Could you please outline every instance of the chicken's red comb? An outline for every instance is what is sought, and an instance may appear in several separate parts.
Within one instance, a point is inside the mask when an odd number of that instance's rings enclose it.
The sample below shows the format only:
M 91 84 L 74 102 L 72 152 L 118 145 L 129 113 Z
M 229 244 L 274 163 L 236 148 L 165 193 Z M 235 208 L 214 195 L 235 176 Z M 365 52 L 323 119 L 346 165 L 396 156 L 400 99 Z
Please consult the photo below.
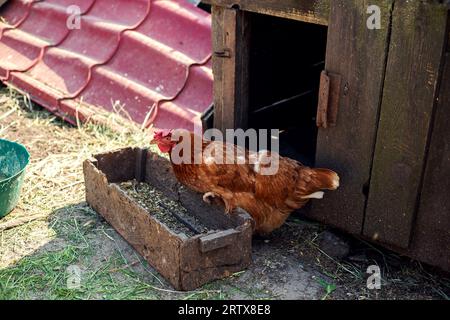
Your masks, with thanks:
M 159 130 L 155 131 L 154 136 L 154 137 L 161 138 L 169 136 L 171 134 L 172 130 L 166 129 L 162 130 Z

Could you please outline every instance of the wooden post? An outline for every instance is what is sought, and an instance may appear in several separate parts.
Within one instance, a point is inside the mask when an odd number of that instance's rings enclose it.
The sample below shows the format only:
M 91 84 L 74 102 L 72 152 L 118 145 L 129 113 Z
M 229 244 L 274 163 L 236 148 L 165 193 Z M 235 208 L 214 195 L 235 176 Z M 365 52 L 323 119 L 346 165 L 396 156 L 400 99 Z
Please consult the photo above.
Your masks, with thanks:
M 249 22 L 248 13 L 239 10 L 213 6 L 212 11 L 213 45 L 214 98 L 214 127 L 221 130 L 237 128 L 241 128 L 246 129 L 248 121 L 248 97 L 249 39 Z
M 450 272 L 450 202 L 448 202 L 450 186 L 450 73 L 450 43 L 446 55 L 446 62 L 444 66 L 440 89 L 440 93 L 434 117 L 433 131 L 431 137 L 424 178 L 416 222 L 415 232 L 411 242 L 411 249 L 414 253 L 414 256 L 421 260 L 440 267 Z
M 418 199 L 433 111 L 437 94 L 437 87 L 445 40 L 448 9 L 445 5 L 436 2 L 396 0 L 393 14 L 392 32 L 377 139 L 364 228 L 364 235 L 385 243 L 404 248 L 409 246 Z
M 362 230 L 366 200 L 365 187 L 369 181 L 382 88 L 384 77 L 391 16 L 392 0 L 363 1 L 359 0 L 336 0 L 331 2 L 331 10 L 328 30 L 326 71 L 341 75 L 340 104 L 338 110 L 336 127 L 320 128 L 318 134 L 316 158 L 316 166 L 334 169 L 341 176 L 341 186 L 337 191 L 326 194 L 323 200 L 313 202 L 312 209 L 309 215 L 314 219 L 331 224 L 354 234 L 360 234 Z M 378 5 L 381 10 L 381 30 L 372 30 L 367 28 L 366 22 L 369 16 L 366 12 L 369 5 Z

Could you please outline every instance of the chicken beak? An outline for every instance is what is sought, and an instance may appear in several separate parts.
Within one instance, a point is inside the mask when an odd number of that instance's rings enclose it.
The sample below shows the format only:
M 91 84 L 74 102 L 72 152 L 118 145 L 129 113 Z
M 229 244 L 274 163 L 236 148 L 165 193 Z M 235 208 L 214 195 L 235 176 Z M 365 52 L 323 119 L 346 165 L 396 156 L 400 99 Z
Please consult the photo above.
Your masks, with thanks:
M 150 142 L 150 145 L 154 145 L 158 143 L 156 139 L 152 139 Z

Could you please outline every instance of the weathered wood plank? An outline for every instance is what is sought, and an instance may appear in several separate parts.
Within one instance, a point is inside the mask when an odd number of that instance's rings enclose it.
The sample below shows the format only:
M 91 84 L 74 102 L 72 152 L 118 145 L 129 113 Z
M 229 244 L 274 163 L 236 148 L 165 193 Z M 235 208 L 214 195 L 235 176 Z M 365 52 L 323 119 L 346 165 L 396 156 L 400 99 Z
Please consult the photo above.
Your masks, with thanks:
M 116 172 L 118 159 L 122 159 L 121 166 L 130 167 L 123 172 L 134 172 L 137 157 L 147 155 L 146 163 L 157 170 L 147 170 L 146 181 L 163 192 L 167 196 L 171 199 L 173 194 L 182 194 L 186 196 L 179 198 L 181 205 L 188 210 L 188 214 L 197 217 L 203 226 L 213 227 L 203 217 L 216 222 L 224 221 L 225 214 L 222 207 L 208 205 L 203 208 L 186 204 L 201 203 L 201 194 L 182 188 L 178 185 L 173 189 L 160 188 L 166 185 L 167 181 L 172 184 L 176 181 L 168 161 L 149 151 L 128 148 L 95 156 L 96 161 L 86 160 L 83 164 L 86 189 L 86 199 L 90 206 L 105 218 L 126 241 L 132 246 L 163 276 L 178 290 L 193 290 L 208 282 L 228 276 L 244 269 L 251 264 L 251 242 L 253 230 L 253 222 L 249 214 L 241 209 L 239 213 L 227 218 L 224 225 L 216 224 L 215 228 L 206 233 L 195 235 L 188 235 L 176 232 L 170 226 L 159 220 L 154 214 L 154 209 L 146 209 L 133 199 L 116 184 L 111 183 L 111 178 L 118 179 Z M 128 181 L 130 176 L 121 176 Z M 219 218 L 214 217 L 218 214 Z
M 364 235 L 385 243 L 405 248 L 409 245 L 426 153 L 426 148 L 435 99 L 440 65 L 442 60 L 443 46 L 446 35 L 445 30 L 447 15 L 447 7 L 437 2 L 396 0 L 393 15 L 392 33 L 378 132 L 364 228 Z
M 450 205 L 448 193 L 450 189 L 450 73 L 450 52 L 446 52 L 446 61 L 441 82 L 439 99 L 436 108 L 432 133 L 421 195 L 419 208 L 416 220 L 415 232 L 412 238 L 411 245 L 411 250 L 414 256 L 421 260 L 440 267 L 450 272 Z
M 213 56 L 212 59 L 212 67 L 214 78 L 213 90 L 214 92 L 214 126 L 217 128 L 222 125 L 223 103 L 222 93 L 223 87 L 223 66 L 224 60 Z M 224 25 L 224 14 L 225 10 L 223 8 L 216 6 L 211 7 L 212 23 L 212 43 L 213 51 L 217 51 L 223 49 L 225 41 L 225 34 L 223 29 Z
M 360 234 L 362 229 L 366 199 L 364 188 L 369 180 L 376 132 L 377 115 L 379 110 L 386 57 L 392 2 L 391 0 L 364 1 L 356 0 L 338 0 L 331 2 L 330 22 L 328 28 L 328 36 L 326 66 L 327 71 L 341 75 L 340 103 L 338 113 L 336 127 L 325 128 L 319 128 L 316 157 L 316 166 L 334 169 L 341 176 L 341 187 L 335 192 L 326 194 L 324 199 L 313 203 L 310 217 L 328 223 L 355 234 Z M 381 9 L 381 30 L 370 30 L 366 27 L 367 13 L 367 6 L 377 4 Z
M 104 217 L 127 242 L 138 252 L 176 288 L 181 288 L 180 249 L 183 241 L 177 236 L 169 232 L 146 211 L 126 196 L 120 191 L 116 185 L 110 184 L 107 176 L 90 161 L 86 160 L 83 164 L 83 168 L 86 188 L 86 200 L 93 209 Z M 104 154 L 102 156 L 104 163 L 103 168 L 107 168 L 108 155 Z M 126 167 L 126 162 L 122 164 Z
M 233 7 L 238 7 L 242 10 L 281 17 L 296 20 L 323 25 L 327 25 L 330 9 L 330 0 L 261 0 L 257 1 L 253 0 L 203 0 L 202 2 L 209 4 L 230 8 Z
M 212 8 L 213 50 L 214 96 L 214 127 L 223 130 L 229 128 L 246 128 L 248 119 L 248 95 L 249 41 L 250 28 L 248 18 L 248 13 L 238 10 L 224 8 L 215 6 Z

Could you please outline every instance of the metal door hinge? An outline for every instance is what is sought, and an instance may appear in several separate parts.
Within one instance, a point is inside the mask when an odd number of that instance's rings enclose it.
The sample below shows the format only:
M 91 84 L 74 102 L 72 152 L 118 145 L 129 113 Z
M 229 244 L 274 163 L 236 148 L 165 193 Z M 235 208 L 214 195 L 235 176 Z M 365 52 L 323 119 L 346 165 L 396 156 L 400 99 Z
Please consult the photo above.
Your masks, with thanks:
M 229 58 L 231 57 L 231 50 L 229 49 L 224 49 L 220 51 L 215 51 L 214 54 L 214 56 L 218 57 Z
M 339 104 L 340 93 L 341 89 L 341 75 L 335 73 L 327 72 L 325 69 L 321 74 L 319 93 L 318 105 L 317 112 L 316 123 L 319 128 L 324 128 L 336 126 L 337 117 Z

